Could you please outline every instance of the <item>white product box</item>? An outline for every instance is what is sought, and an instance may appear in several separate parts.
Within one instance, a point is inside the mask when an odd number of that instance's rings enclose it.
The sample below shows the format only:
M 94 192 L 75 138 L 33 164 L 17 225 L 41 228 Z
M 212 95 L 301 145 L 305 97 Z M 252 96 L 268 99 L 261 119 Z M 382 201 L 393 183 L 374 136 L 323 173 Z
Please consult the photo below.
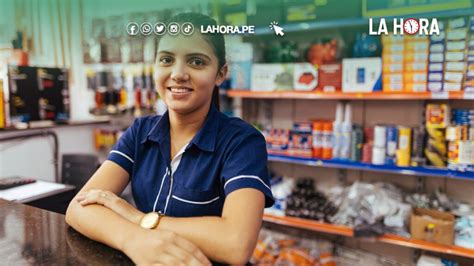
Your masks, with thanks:
M 342 92 L 362 92 L 381 91 L 382 58 L 352 58 L 350 59 L 343 59 L 343 77 Z

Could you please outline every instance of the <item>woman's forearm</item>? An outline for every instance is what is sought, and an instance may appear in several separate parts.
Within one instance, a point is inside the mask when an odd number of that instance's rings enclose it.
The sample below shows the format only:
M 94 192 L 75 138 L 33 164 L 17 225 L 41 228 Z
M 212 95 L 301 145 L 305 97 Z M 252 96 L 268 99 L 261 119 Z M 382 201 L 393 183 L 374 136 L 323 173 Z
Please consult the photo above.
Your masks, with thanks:
M 128 238 L 132 235 L 137 226 L 106 207 L 100 205 L 94 204 L 82 206 L 74 200 L 72 200 L 68 208 L 66 214 L 66 222 L 76 230 L 82 234 L 94 240 L 105 244 L 113 248 L 123 251 L 123 245 Z
M 255 242 L 252 237 L 248 237 L 248 232 L 242 232 L 238 235 L 239 229 L 232 226 L 225 218 L 219 217 L 204 217 L 182 218 L 165 217 L 161 218 L 158 228 L 160 230 L 167 230 L 172 231 L 184 237 L 192 242 L 202 250 L 204 254 L 214 261 L 231 264 L 246 264 L 255 247 Z

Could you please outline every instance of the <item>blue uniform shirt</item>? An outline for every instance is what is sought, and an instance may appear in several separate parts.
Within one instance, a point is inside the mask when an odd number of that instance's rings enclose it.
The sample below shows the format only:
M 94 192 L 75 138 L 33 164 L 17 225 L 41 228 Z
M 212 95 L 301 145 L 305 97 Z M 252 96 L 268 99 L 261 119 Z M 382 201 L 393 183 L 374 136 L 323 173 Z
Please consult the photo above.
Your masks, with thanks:
M 243 188 L 253 188 L 262 192 L 265 196 L 265 207 L 271 206 L 274 202 L 270 187 L 267 165 L 267 156 L 265 139 L 260 132 L 239 118 L 230 118 L 219 112 L 215 107 L 211 107 L 203 126 L 189 143 L 171 161 L 170 154 L 169 116 L 167 112 L 162 116 L 150 116 L 137 119 L 123 134 L 108 156 L 108 160 L 115 162 L 130 174 L 133 195 L 137 208 L 144 212 L 156 211 L 173 217 L 214 216 L 221 216 L 225 197 L 234 191 Z

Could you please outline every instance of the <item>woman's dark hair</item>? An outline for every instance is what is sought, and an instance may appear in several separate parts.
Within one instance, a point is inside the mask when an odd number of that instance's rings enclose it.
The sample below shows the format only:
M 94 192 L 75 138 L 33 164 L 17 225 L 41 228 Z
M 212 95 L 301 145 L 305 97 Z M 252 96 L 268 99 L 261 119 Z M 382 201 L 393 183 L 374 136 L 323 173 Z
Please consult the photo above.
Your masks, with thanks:
M 202 26 L 206 27 L 210 25 L 217 25 L 216 20 L 206 15 L 198 13 L 191 13 L 181 13 L 174 16 L 167 20 L 167 25 L 172 22 L 175 22 L 181 24 L 187 22 L 191 23 L 194 27 L 194 32 L 200 32 Z M 218 71 L 220 72 L 222 67 L 226 64 L 226 60 L 225 43 L 223 34 L 217 33 L 206 33 L 201 36 L 209 43 L 213 50 L 218 60 Z M 215 86 L 213 91 L 212 98 L 212 104 L 219 110 L 220 105 L 219 102 L 219 87 Z

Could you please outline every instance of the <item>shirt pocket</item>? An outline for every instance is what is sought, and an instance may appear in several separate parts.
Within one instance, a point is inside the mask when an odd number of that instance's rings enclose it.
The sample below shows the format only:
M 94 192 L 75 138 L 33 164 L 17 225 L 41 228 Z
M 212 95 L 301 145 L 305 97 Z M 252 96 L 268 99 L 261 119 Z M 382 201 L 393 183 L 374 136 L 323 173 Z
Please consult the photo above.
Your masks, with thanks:
M 179 217 L 213 216 L 221 216 L 223 204 L 223 196 L 216 191 L 208 190 L 202 190 L 204 191 L 188 189 L 183 187 L 180 187 L 175 190 L 171 196 L 170 200 L 171 206 L 170 205 L 171 211 L 170 216 Z

